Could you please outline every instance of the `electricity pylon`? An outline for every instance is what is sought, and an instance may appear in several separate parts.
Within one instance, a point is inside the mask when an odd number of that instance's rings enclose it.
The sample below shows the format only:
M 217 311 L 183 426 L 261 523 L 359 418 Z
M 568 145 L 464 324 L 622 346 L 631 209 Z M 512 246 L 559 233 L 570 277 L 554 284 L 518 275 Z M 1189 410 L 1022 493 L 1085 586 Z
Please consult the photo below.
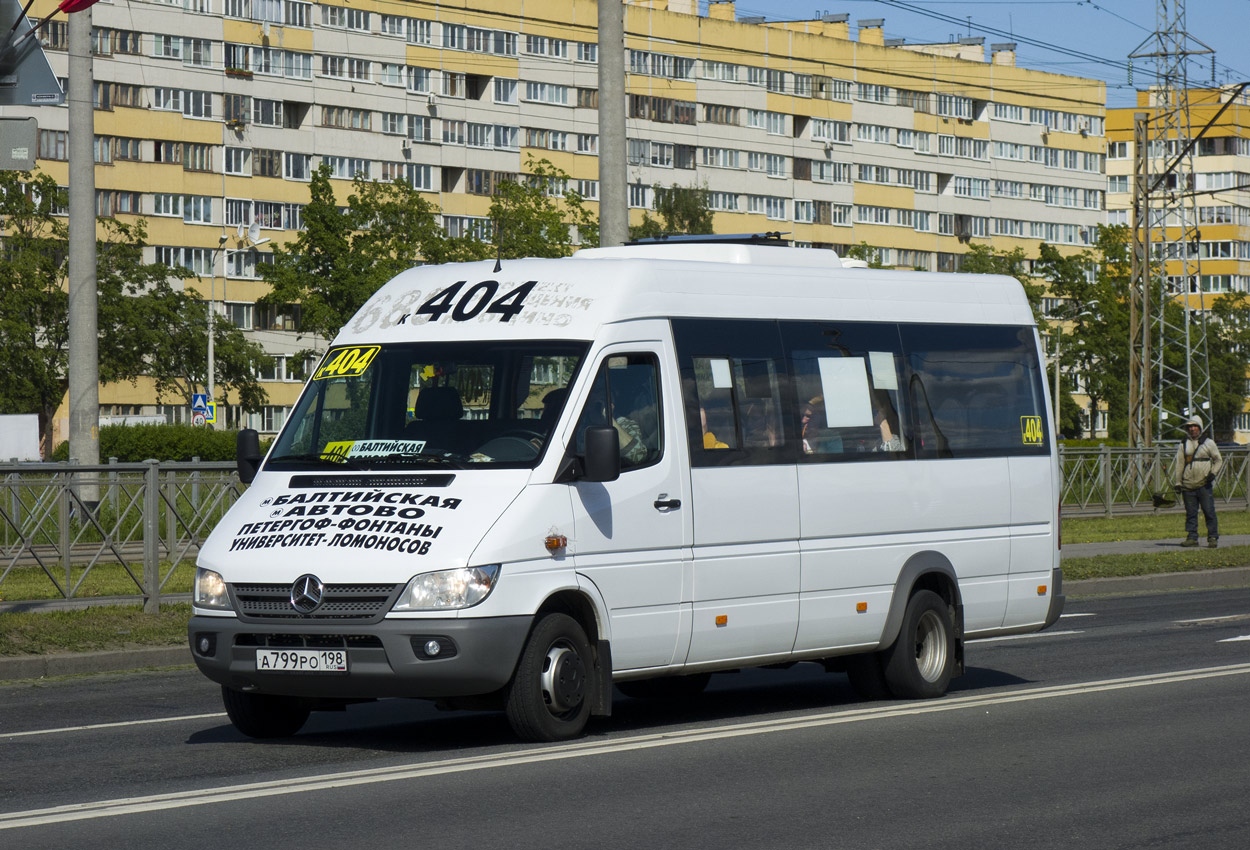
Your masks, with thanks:
M 1155 65 L 1155 83 L 1148 95 L 1149 112 L 1136 114 L 1133 222 L 1134 236 L 1131 330 L 1129 440 L 1132 446 L 1148 446 L 1179 424 L 1185 416 L 1201 412 L 1210 418 L 1212 392 L 1207 353 L 1206 299 L 1201 286 L 1201 245 L 1193 170 L 1194 140 L 1190 121 L 1188 63 L 1196 55 L 1213 54 L 1213 50 L 1185 32 L 1185 0 L 1157 0 L 1157 30 L 1130 54 L 1131 59 L 1147 59 Z M 1165 389 L 1184 388 L 1181 402 L 1165 400 Z M 1174 303 L 1180 311 L 1165 308 Z

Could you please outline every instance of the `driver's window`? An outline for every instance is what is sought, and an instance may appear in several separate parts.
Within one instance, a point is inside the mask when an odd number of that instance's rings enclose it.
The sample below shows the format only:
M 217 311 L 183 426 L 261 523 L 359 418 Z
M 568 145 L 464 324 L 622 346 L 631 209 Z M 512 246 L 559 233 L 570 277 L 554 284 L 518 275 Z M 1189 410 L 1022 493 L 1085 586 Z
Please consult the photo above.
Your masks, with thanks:
M 616 428 L 620 442 L 622 471 L 656 463 L 662 453 L 662 420 L 659 399 L 658 365 L 653 355 L 647 354 L 610 355 L 602 364 L 576 427 L 576 452 L 584 453 L 585 430 L 592 425 L 611 425 Z

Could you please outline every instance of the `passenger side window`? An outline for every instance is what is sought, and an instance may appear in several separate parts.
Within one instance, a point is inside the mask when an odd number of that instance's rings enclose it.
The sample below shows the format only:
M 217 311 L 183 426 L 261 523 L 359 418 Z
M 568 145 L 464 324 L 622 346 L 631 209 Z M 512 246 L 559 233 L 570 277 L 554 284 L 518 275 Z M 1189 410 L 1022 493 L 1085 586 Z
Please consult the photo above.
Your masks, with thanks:
M 692 460 L 695 466 L 783 463 L 791 458 L 785 370 L 776 322 L 723 322 L 715 320 L 674 320 Z
M 575 449 L 578 454 L 584 453 L 586 428 L 597 425 L 611 425 L 616 428 L 620 442 L 622 472 L 650 465 L 658 461 L 662 454 L 662 413 L 660 405 L 658 363 L 652 354 L 614 354 L 605 359 L 597 374 L 575 430 Z
M 898 331 L 894 324 L 858 323 L 794 323 L 782 323 L 797 400 L 796 406 L 801 455 L 810 460 L 887 460 L 908 456 L 909 435 L 904 431 L 905 407 L 900 377 L 902 361 Z
M 1046 414 L 1039 363 L 1032 328 L 993 326 L 936 326 L 902 325 L 901 332 L 909 366 L 908 390 L 914 412 L 917 457 L 971 457 L 1049 454 L 1044 425 Z

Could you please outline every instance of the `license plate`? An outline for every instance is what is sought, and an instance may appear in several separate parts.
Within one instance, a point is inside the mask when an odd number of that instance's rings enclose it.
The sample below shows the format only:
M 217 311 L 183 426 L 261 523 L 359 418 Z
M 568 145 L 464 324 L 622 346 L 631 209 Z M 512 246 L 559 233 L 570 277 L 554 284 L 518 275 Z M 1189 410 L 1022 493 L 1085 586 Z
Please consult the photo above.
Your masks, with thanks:
M 256 671 L 297 672 L 348 672 L 347 650 L 288 649 L 284 650 L 258 649 L 256 653 Z

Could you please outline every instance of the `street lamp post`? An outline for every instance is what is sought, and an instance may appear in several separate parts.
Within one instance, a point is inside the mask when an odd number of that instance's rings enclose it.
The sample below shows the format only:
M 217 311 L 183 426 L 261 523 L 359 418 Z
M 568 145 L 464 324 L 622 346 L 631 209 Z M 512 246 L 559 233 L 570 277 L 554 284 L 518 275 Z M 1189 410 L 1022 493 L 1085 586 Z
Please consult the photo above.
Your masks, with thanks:
M 215 367 L 215 349 L 214 345 L 215 317 L 215 293 L 216 261 L 218 256 L 222 251 L 227 241 L 227 235 L 223 233 L 219 237 L 219 243 L 210 256 L 210 296 L 207 312 L 208 335 L 207 344 L 207 394 L 210 405 L 215 403 L 214 389 Z M 215 414 L 212 426 L 214 430 L 218 430 L 219 420 Z

